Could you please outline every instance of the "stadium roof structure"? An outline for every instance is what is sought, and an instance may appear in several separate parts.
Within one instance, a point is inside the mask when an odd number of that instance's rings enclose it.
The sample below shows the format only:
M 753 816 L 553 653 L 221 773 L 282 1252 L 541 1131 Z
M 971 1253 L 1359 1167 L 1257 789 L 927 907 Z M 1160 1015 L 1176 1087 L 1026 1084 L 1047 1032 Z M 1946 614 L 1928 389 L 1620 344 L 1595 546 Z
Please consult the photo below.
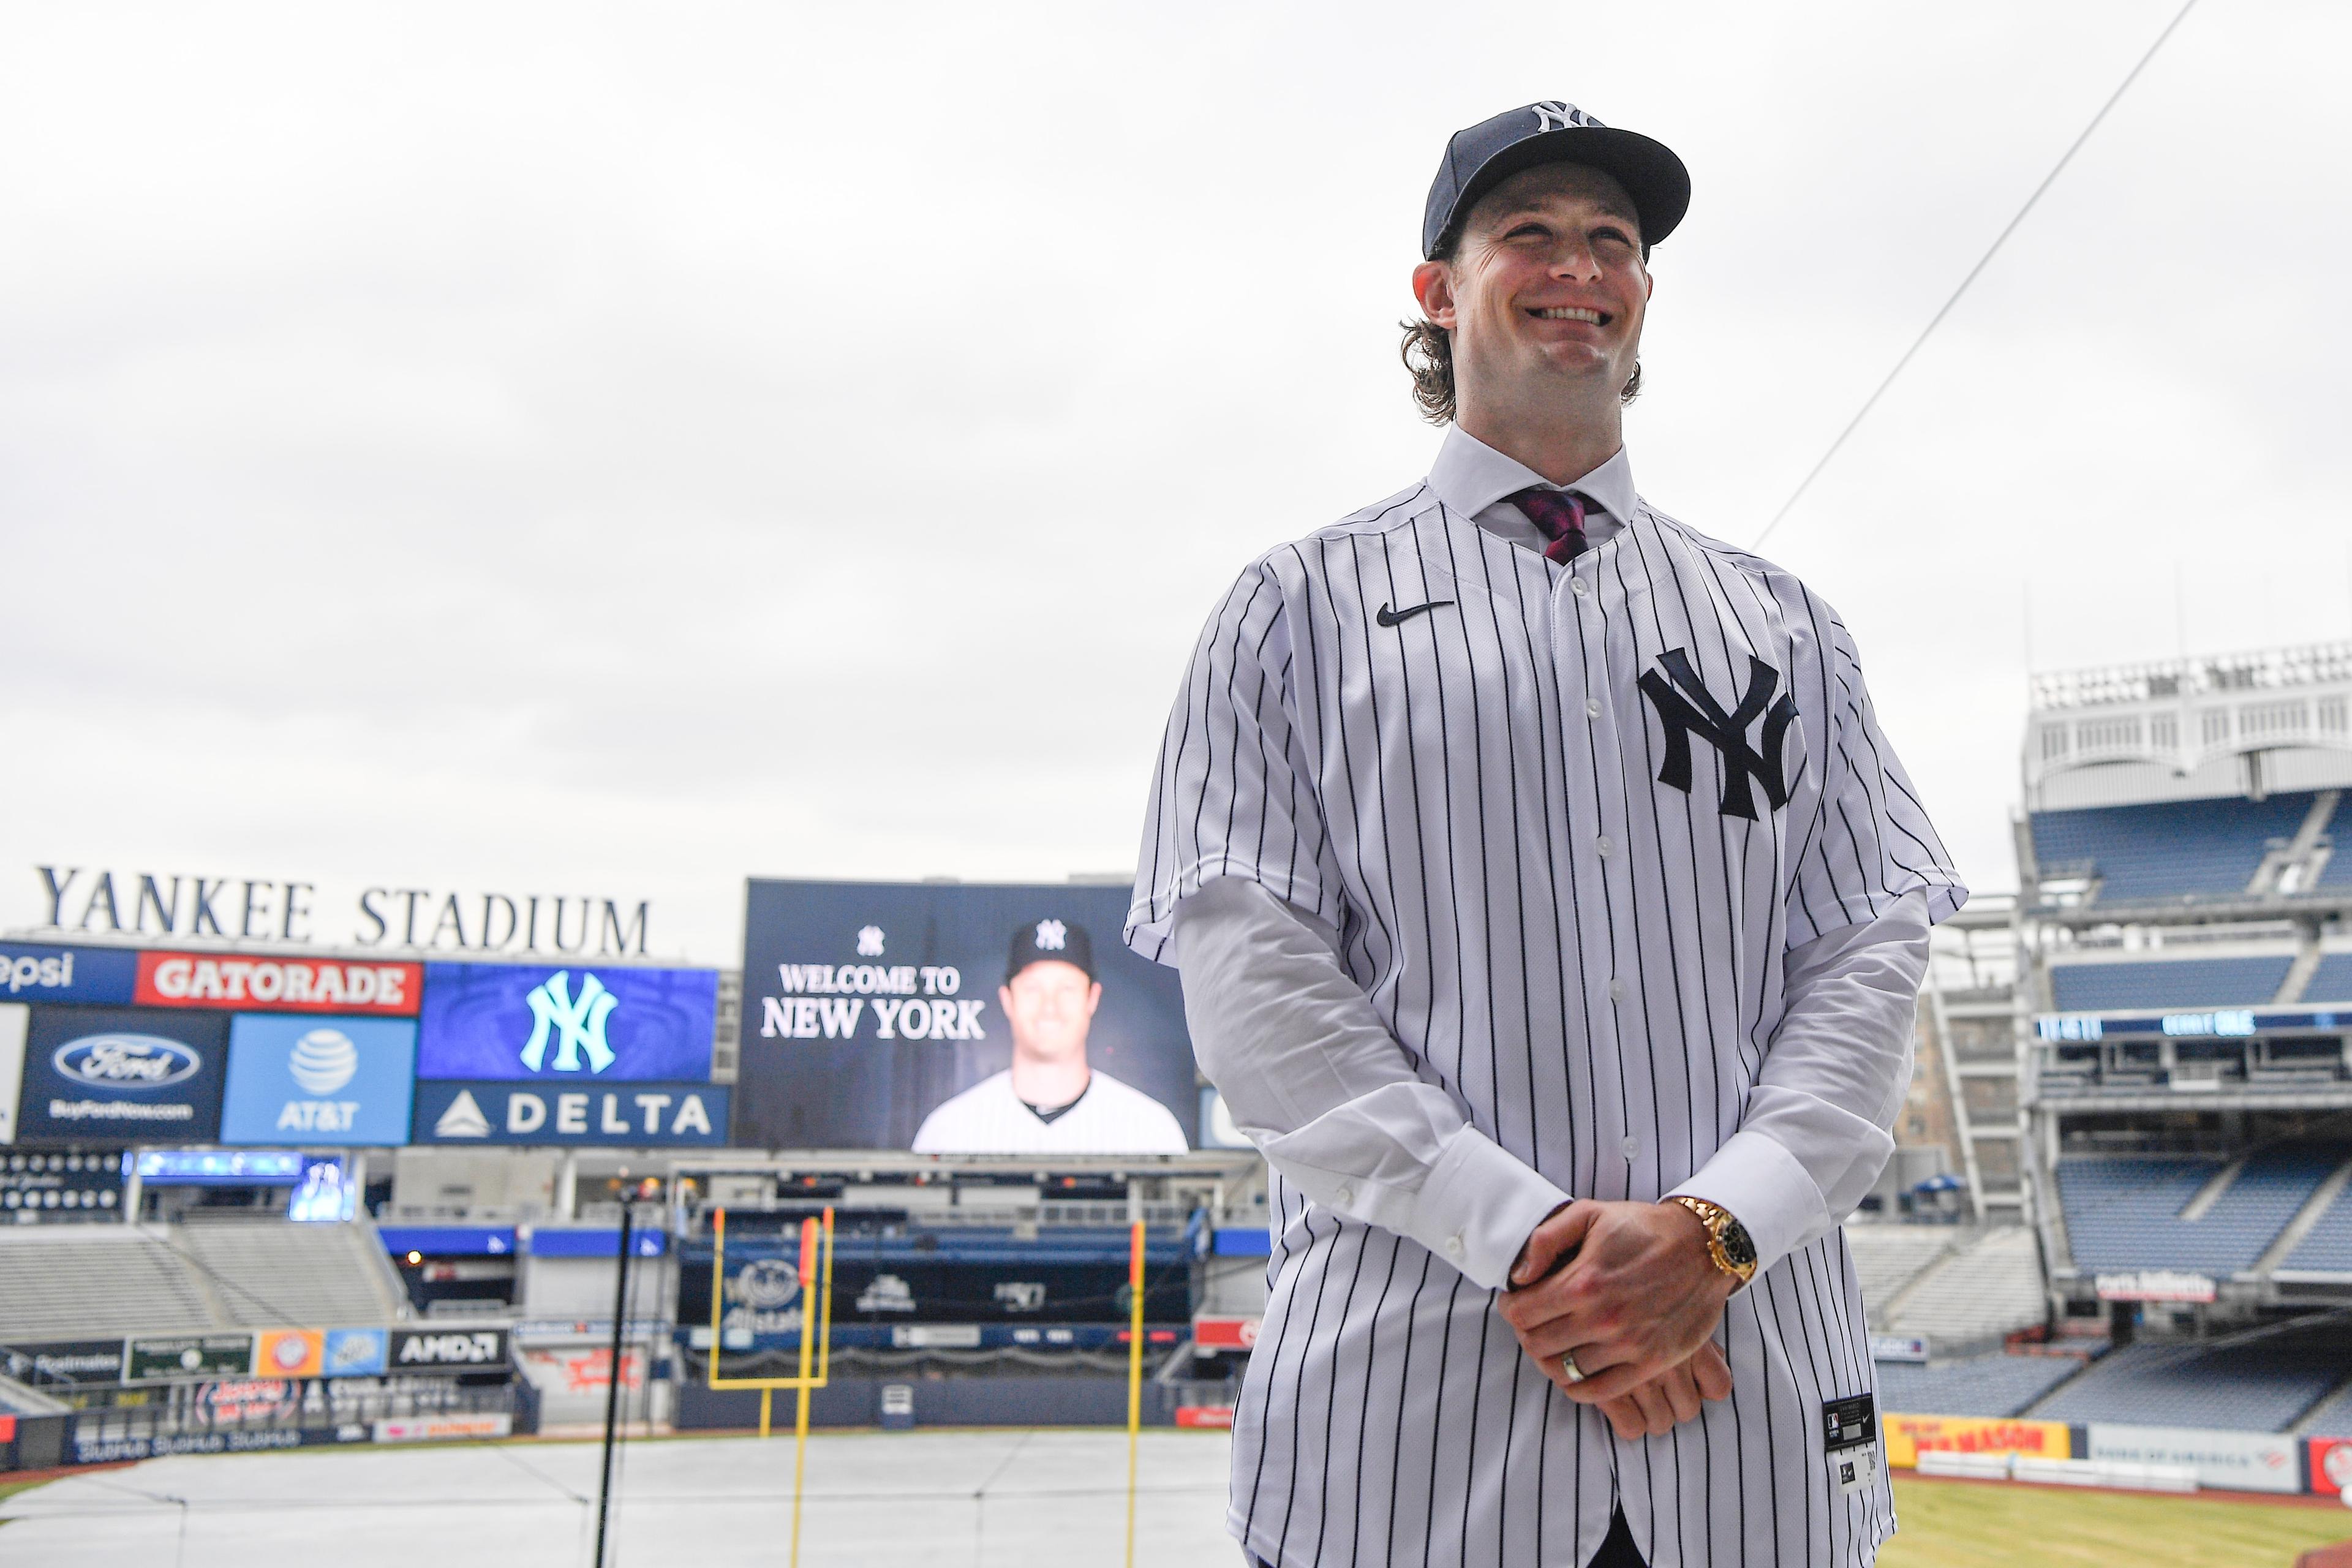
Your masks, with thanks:
M 2125 805 L 2352 785 L 2352 642 L 2335 642 L 2036 674 L 2032 677 L 2022 772 L 2028 810 Z

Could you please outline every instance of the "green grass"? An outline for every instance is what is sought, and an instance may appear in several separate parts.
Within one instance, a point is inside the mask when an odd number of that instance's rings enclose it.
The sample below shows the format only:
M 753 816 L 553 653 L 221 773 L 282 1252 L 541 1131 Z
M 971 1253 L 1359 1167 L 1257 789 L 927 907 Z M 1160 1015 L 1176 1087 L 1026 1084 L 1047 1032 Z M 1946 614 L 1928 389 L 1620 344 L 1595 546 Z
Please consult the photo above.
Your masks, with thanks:
M 2299 1552 L 2352 1539 L 2352 1510 L 2225 1500 L 2210 1494 L 2192 1497 L 2124 1494 L 1995 1483 L 1896 1478 L 1894 1484 L 1901 1529 L 1880 1553 L 1879 1568 L 1979 1568 L 1990 1563 L 2099 1568 L 2290 1568 Z

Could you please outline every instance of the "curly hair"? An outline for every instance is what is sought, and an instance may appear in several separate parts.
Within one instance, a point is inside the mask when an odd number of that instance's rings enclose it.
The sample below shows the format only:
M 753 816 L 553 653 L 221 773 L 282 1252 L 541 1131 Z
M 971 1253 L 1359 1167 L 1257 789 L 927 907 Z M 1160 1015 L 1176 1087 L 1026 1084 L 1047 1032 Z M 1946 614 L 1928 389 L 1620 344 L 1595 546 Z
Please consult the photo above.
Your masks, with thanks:
M 1403 332 L 1400 355 L 1412 380 L 1412 395 L 1423 417 L 1433 425 L 1445 426 L 1454 421 L 1457 410 L 1451 335 L 1449 331 L 1425 318 L 1400 323 Z M 1643 374 L 1638 358 L 1632 376 L 1621 391 L 1621 402 L 1630 404 L 1640 395 Z

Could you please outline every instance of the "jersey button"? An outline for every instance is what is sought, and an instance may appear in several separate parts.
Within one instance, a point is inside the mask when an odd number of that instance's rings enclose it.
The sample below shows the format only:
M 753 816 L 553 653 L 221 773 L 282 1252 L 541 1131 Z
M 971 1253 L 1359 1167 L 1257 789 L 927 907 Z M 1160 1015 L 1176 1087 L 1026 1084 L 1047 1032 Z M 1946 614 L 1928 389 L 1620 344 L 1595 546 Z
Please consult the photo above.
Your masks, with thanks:
M 1612 852 L 1613 848 L 1612 841 L 1608 836 L 1601 836 L 1596 842 L 1596 849 L 1599 856 L 1606 859 Z
M 1622 1141 L 1622 1147 L 1623 1157 L 1630 1162 L 1638 1158 L 1640 1151 L 1640 1143 L 1638 1138 L 1629 1135 Z
M 1573 577 L 1570 584 L 1571 591 L 1579 598 L 1589 597 L 1590 588 L 1587 583 L 1580 577 Z
M 1612 977 L 1608 983 L 1608 994 L 1612 1001 L 1622 1000 L 1625 989 L 1622 980 Z
M 1444 1244 L 1444 1250 L 1449 1258 L 1458 1260 L 1465 1255 L 1465 1245 L 1463 1239 L 1458 1234 L 1448 1237 Z
M 1337 1191 L 1336 1198 L 1338 1205 L 1343 1208 L 1352 1205 L 1355 1198 L 1353 1186 L 1344 1185 Z
M 1585 710 L 1589 718 L 1597 719 L 1601 713 L 1601 704 L 1597 698 L 1588 698 L 1585 703 Z

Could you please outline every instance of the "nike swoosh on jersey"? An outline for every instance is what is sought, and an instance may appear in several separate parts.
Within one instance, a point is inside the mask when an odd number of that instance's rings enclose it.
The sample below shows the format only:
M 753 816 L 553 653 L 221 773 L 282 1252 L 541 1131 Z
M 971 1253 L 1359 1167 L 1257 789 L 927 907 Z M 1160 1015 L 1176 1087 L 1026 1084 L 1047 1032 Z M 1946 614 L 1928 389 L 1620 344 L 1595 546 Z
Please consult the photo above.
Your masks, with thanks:
M 1399 611 L 1394 610 L 1385 602 L 1376 615 L 1376 619 L 1382 627 L 1392 627 L 1422 613 L 1454 605 L 1455 601 L 1431 601 Z

